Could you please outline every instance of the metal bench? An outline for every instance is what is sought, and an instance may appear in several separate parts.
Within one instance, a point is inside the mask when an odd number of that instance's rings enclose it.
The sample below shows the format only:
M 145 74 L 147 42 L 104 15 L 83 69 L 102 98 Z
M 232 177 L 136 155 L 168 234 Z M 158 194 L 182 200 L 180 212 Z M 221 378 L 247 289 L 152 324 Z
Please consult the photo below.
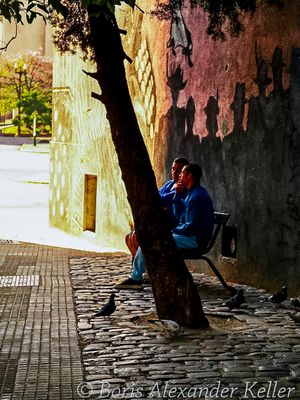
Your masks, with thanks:
M 180 252 L 184 259 L 201 259 L 206 261 L 225 289 L 229 291 L 233 296 L 237 291 L 235 288 L 227 284 L 221 274 L 218 270 L 213 263 L 205 254 L 209 253 L 213 247 L 217 238 L 222 227 L 226 225 L 227 221 L 229 220 L 230 214 L 223 212 L 214 212 L 214 223 L 215 227 L 210 241 L 207 247 L 205 248 L 185 249 L 181 249 Z

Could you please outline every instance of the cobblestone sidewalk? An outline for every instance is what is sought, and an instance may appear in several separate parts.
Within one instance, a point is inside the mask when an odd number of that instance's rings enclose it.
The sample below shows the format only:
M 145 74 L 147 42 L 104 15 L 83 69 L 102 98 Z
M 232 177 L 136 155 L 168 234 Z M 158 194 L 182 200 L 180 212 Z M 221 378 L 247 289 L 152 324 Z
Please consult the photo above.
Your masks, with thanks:
M 81 398 L 76 391 L 83 378 L 83 371 L 74 310 L 72 290 L 69 275 L 69 258 L 89 254 L 80 251 L 18 243 L 8 241 L 1 241 L 0 248 L 0 400 L 20 400 L 61 399 L 68 400 Z
M 230 312 L 221 305 L 228 296 L 214 278 L 200 274 L 193 274 L 212 326 L 208 331 L 186 330 L 177 337 L 172 337 L 159 331 L 148 324 L 145 318 L 156 311 L 150 286 L 146 285 L 142 292 L 122 291 L 116 293 L 117 310 L 110 319 L 91 317 L 115 290 L 112 283 L 128 275 L 130 268 L 130 257 L 120 254 L 100 254 L 18 243 L 0 242 L 0 400 L 64 399 L 101 398 L 115 399 L 138 398 L 144 399 L 201 398 L 209 400 L 218 398 L 245 399 L 300 399 L 300 325 L 296 324 L 286 315 L 291 308 L 287 301 L 279 310 L 273 304 L 262 301 L 266 294 L 262 291 L 245 286 L 247 303 L 239 311 Z M 75 300 L 76 318 L 74 311 Z
M 231 312 L 221 304 L 229 297 L 214 278 L 203 274 L 193 274 L 201 295 L 204 309 L 210 320 L 211 328 L 207 330 L 197 330 L 185 329 L 184 333 L 174 338 L 151 327 L 144 317 L 155 313 L 155 306 L 150 286 L 146 285 L 143 291 L 115 291 L 112 284 L 128 274 L 130 267 L 130 257 L 119 254 L 75 258 L 71 259 L 71 278 L 74 289 L 75 305 L 83 351 L 84 379 L 78 387 L 78 392 L 82 398 L 98 399 L 102 398 L 115 399 L 138 398 L 171 399 L 175 398 L 228 399 L 300 399 L 300 325 L 295 324 L 286 313 L 292 309 L 287 300 L 280 308 L 269 302 L 264 301 L 266 292 L 250 287 L 244 286 L 247 303 L 238 310 Z M 93 314 L 106 302 L 112 292 L 116 292 L 117 311 L 108 320 L 103 317 L 93 318 Z

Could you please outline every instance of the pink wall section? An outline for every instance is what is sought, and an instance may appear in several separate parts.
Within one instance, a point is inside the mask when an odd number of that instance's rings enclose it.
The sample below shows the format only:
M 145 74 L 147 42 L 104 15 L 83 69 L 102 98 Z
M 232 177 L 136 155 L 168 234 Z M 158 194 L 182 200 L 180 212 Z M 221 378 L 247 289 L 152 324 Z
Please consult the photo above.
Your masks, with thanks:
M 218 91 L 220 112 L 218 118 L 219 128 L 218 135 L 224 136 L 220 128 L 224 119 L 228 119 L 230 132 L 232 127 L 233 117 L 230 105 L 233 99 L 236 82 L 246 82 L 246 97 L 257 95 L 258 91 L 255 81 L 257 67 L 255 58 L 257 53 L 259 61 L 263 59 L 271 64 L 273 53 L 276 47 L 282 48 L 284 61 L 289 65 L 291 52 L 291 47 L 297 47 L 300 42 L 299 22 L 300 18 L 300 8 L 296 1 L 287 1 L 285 8 L 279 10 L 277 7 L 261 8 L 252 18 L 248 16 L 244 19 L 245 31 L 237 38 L 231 38 L 228 34 L 226 42 L 214 41 L 207 35 L 206 30 L 208 23 L 206 17 L 201 9 L 190 10 L 189 1 L 184 1 L 183 14 L 186 24 L 192 35 L 193 49 L 192 60 L 194 67 L 190 68 L 186 62 L 180 62 L 180 55 L 171 58 L 174 63 L 179 63 L 184 73 L 184 80 L 188 80 L 186 87 L 179 95 L 178 107 L 185 105 L 190 95 L 194 97 L 196 108 L 196 115 L 194 129 L 194 134 L 206 136 L 204 108 L 210 95 L 216 97 Z M 286 88 L 289 81 L 287 67 L 283 71 L 283 81 Z M 181 53 L 179 48 L 176 53 Z M 268 90 L 273 90 L 271 85 Z

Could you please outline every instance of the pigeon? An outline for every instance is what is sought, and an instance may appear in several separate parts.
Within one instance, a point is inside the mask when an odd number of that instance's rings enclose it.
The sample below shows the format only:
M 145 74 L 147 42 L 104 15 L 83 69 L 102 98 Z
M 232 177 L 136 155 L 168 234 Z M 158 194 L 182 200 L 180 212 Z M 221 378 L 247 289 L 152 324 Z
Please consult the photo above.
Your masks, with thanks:
M 278 305 L 282 302 L 286 300 L 288 295 L 287 292 L 287 286 L 283 286 L 278 292 L 271 295 L 272 296 L 267 297 L 267 300 Z
M 146 320 L 150 323 L 152 323 L 159 327 L 162 331 L 165 331 L 172 335 L 176 335 L 181 332 L 183 332 L 183 329 L 176 321 L 164 319 L 153 319 L 149 320 Z
M 238 288 L 237 293 L 224 303 L 222 304 L 228 307 L 231 310 L 235 308 L 238 309 L 240 308 L 241 304 L 246 302 L 244 295 L 244 291 L 243 289 L 239 289 Z
M 290 300 L 291 304 L 295 309 L 299 309 L 300 311 L 300 303 L 299 298 L 291 298 Z
M 300 323 L 300 312 L 288 312 L 288 316 L 289 315 L 291 319 L 293 319 L 295 323 Z
M 108 317 L 115 312 L 116 308 L 115 301 L 114 302 L 115 296 L 115 295 L 116 294 L 112 293 L 108 302 L 105 304 L 103 306 L 99 311 L 95 313 L 94 317 L 104 316 L 105 318 L 106 316 Z

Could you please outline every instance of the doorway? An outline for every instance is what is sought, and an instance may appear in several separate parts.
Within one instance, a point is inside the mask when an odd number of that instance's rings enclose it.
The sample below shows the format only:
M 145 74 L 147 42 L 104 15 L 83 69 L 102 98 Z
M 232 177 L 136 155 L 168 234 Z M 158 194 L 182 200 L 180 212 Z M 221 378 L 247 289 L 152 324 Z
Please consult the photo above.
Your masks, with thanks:
M 96 209 L 97 187 L 97 175 L 91 175 L 85 174 L 84 197 L 84 229 L 92 232 L 96 232 Z

